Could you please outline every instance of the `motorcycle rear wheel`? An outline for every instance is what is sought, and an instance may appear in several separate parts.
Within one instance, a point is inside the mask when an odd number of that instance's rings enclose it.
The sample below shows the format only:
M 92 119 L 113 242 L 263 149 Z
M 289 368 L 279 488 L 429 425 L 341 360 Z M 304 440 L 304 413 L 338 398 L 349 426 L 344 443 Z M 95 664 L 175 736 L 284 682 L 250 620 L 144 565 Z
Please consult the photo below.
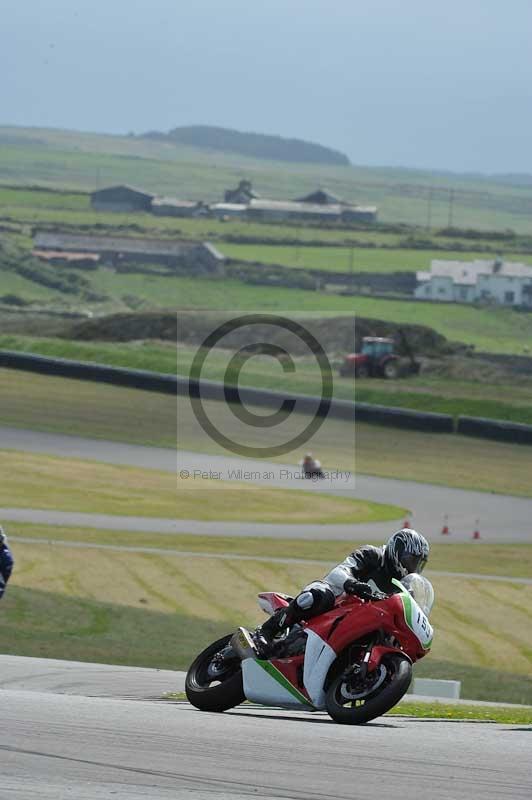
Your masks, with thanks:
M 240 660 L 230 664 L 226 670 L 217 673 L 212 671 L 214 657 L 231 641 L 232 633 L 210 645 L 198 655 L 188 670 L 185 681 L 185 692 L 190 703 L 200 710 L 214 712 L 222 712 L 241 704 L 245 699 L 241 666 Z
M 412 676 L 412 664 L 408 658 L 399 654 L 393 654 L 384 658 L 382 662 L 386 669 L 386 678 L 383 684 L 372 694 L 371 689 L 364 698 L 352 701 L 342 696 L 342 687 L 346 687 L 346 678 L 344 672 L 335 676 L 328 688 L 326 695 L 326 709 L 333 720 L 341 724 L 363 724 L 385 713 L 398 703 L 406 692 L 410 684 Z

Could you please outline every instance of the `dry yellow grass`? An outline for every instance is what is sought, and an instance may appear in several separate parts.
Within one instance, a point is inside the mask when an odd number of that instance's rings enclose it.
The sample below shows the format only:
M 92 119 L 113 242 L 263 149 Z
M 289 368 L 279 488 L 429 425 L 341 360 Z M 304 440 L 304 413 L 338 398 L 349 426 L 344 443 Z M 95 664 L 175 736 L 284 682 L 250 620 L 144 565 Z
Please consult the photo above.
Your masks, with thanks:
M 2 399 L 0 410 L 0 424 L 32 429 L 120 441 L 174 447 L 176 439 L 176 397 L 99 383 L 33 374 L 0 368 L 0 395 Z
M 323 569 L 344 559 L 347 551 L 363 545 L 365 541 L 306 540 L 302 539 L 255 537 L 202 536 L 184 533 L 164 534 L 101 530 L 80 527 L 48 526 L 13 522 L 8 525 L 10 536 L 128 547 L 142 546 L 153 548 L 171 549 L 183 552 L 228 555 L 232 554 L 271 559 L 274 554 L 285 558 L 306 559 L 312 562 L 318 561 Z M 444 571 L 523 578 L 532 573 L 532 544 L 491 544 L 483 540 L 481 542 L 431 543 L 430 561 L 428 569 L 429 578 L 433 571 Z
M 47 544 L 32 545 L 16 543 L 17 566 L 11 585 L 74 597 L 215 621 L 229 624 L 257 624 L 263 617 L 256 603 L 256 593 L 266 590 L 295 592 L 307 582 L 320 576 L 320 569 L 312 565 L 229 560 L 93 550 L 82 550 Z M 432 619 L 436 632 L 431 658 L 528 675 L 532 674 L 532 586 L 438 577 L 433 579 L 436 597 Z
M 0 506 L 167 518 L 209 520 L 276 522 L 284 524 L 309 522 L 322 523 L 374 521 L 380 519 L 397 519 L 405 513 L 403 508 L 318 494 L 270 488 L 250 484 L 209 479 L 185 480 L 171 473 L 112 465 L 96 462 L 11 451 L 0 451 Z

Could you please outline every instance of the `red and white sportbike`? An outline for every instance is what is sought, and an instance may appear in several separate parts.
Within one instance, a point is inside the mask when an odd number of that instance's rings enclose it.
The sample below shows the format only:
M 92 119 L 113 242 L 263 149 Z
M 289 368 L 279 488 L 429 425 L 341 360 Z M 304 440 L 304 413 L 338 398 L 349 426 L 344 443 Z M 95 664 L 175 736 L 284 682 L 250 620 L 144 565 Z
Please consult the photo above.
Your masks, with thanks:
M 428 618 L 434 599 L 432 584 L 420 574 L 410 574 L 400 582 L 394 580 L 398 593 L 379 599 L 362 600 L 355 596 L 341 595 L 331 611 L 293 626 L 274 641 L 273 654 L 269 660 L 259 659 L 249 632 L 242 628 L 209 645 L 193 662 L 186 676 L 186 696 L 200 710 L 222 712 L 247 700 L 264 705 L 312 711 L 325 709 L 336 723 L 360 724 L 380 716 L 393 707 L 405 694 L 411 681 L 413 663 L 426 655 L 432 644 L 433 630 Z M 259 604 L 268 614 L 287 605 L 291 598 L 277 593 L 259 594 Z

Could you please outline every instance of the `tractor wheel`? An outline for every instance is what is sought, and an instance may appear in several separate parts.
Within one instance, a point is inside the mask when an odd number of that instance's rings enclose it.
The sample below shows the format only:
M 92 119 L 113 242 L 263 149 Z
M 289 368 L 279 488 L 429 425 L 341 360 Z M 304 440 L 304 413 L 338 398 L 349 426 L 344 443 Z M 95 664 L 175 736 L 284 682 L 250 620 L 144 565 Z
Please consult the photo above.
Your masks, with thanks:
M 365 365 L 361 365 L 355 369 L 355 377 L 358 378 L 365 378 L 369 377 L 369 371 L 367 366 Z
M 390 359 L 383 364 L 382 370 L 384 378 L 389 379 L 396 379 L 399 374 L 399 366 L 398 361 L 394 359 Z

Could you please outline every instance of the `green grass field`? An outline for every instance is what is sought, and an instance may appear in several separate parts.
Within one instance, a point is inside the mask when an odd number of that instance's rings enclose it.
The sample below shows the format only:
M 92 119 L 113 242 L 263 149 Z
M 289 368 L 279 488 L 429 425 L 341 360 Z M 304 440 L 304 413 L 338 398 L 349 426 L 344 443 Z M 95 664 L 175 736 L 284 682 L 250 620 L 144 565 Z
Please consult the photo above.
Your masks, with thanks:
M 101 184 L 133 183 L 161 194 L 174 194 L 178 186 L 183 197 L 210 200 L 222 199 L 224 189 L 236 184 L 243 175 L 249 178 L 262 196 L 273 198 L 294 198 L 324 185 L 349 202 L 376 203 L 379 207 L 381 220 L 424 225 L 427 218 L 427 201 L 432 191 L 431 216 L 433 225 L 442 227 L 448 223 L 450 188 L 455 191 L 454 222 L 461 227 L 510 228 L 530 232 L 530 189 L 490 179 L 393 168 L 342 167 L 268 162 L 134 138 L 41 129 L 27 129 L 3 127 L 0 131 L 2 147 L 0 154 L 0 179 L 19 184 L 40 183 L 45 185 L 89 189 Z
M 454 251 L 391 249 L 384 248 L 372 249 L 366 248 L 326 247 L 255 245 L 221 243 L 219 248 L 223 254 L 232 259 L 269 264 L 276 264 L 294 268 L 322 270 L 333 272 L 385 272 L 430 270 L 431 259 L 470 261 L 476 259 L 489 259 L 490 255 L 482 251 Z M 513 256 L 510 260 L 532 263 L 532 255 Z
M 51 304 L 55 306 L 67 305 L 68 299 L 58 291 L 42 285 L 15 273 L 1 270 L 0 297 L 7 295 L 16 295 L 27 301 L 33 301 L 45 304 Z
M 23 544 L 16 535 L 32 533 L 31 526 L 12 525 L 17 567 L 3 603 L 3 622 L 0 638 L 2 652 L 185 669 L 198 649 L 238 624 L 254 625 L 262 618 L 254 600 L 257 592 L 271 588 L 291 592 L 325 572 L 316 565 L 230 560 L 73 548 L 49 544 Z M 432 616 L 436 633 L 433 651 L 416 668 L 416 673 L 442 677 L 462 676 L 464 698 L 532 703 L 530 616 L 531 586 L 499 582 L 494 586 L 484 581 L 432 576 L 437 599 Z M 482 566 L 485 552 L 489 569 L 494 558 L 489 545 L 480 545 L 475 564 Z M 231 605 L 226 604 L 226 586 L 231 586 Z M 114 532 L 107 532 L 108 542 L 116 541 Z M 56 528 L 48 531 L 49 539 L 55 538 Z M 59 533 L 69 538 L 68 529 Z M 74 540 L 81 533 L 72 531 Z

